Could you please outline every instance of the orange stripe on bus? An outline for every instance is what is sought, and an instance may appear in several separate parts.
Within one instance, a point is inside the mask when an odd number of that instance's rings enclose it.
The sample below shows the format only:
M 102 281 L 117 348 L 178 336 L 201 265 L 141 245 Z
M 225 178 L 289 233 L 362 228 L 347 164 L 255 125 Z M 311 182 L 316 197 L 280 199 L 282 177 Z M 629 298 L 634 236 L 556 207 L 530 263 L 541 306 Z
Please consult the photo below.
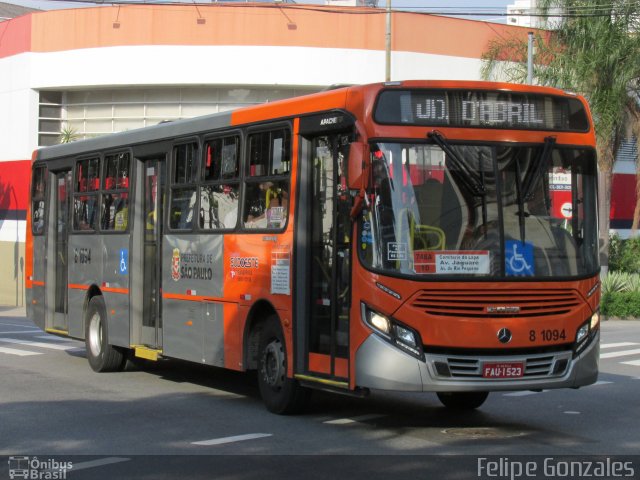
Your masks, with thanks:
M 113 293 L 128 294 L 130 289 L 124 288 L 106 287 L 102 287 L 101 290 L 105 292 Z
M 205 301 L 227 303 L 238 303 L 223 298 L 207 296 L 193 295 L 182 294 L 172 293 L 163 293 L 162 296 L 165 299 L 180 300 L 196 302 Z
M 68 288 L 70 289 L 87 290 L 91 287 L 89 285 L 73 284 L 68 284 Z
M 37 286 L 45 286 L 45 282 L 43 281 L 39 281 L 33 280 L 31 281 L 32 285 Z

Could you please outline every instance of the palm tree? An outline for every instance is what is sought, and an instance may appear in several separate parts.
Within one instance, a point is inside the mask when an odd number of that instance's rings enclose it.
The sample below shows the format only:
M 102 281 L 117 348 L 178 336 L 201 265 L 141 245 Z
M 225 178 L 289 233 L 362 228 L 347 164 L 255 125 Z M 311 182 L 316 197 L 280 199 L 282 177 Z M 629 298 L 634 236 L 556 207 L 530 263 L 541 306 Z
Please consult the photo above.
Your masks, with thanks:
M 76 130 L 72 127 L 66 124 L 62 128 L 60 134 L 60 144 L 69 143 L 75 141 L 78 137 Z
M 538 0 L 539 14 L 546 15 L 560 11 L 554 22 L 553 31 L 538 32 L 535 41 L 536 47 L 534 77 L 538 84 L 574 91 L 585 96 L 589 101 L 594 119 L 600 175 L 599 185 L 600 195 L 599 202 L 601 250 L 601 262 L 605 274 L 608 266 L 608 253 L 612 174 L 615 156 L 629 124 L 640 133 L 640 109 L 637 102 L 640 73 L 640 36 L 638 32 L 640 17 L 640 4 L 634 1 L 622 0 Z M 515 37 L 492 41 L 483 58 L 482 76 L 487 79 L 499 77 L 503 79 L 524 83 L 526 76 L 526 45 L 524 39 Z

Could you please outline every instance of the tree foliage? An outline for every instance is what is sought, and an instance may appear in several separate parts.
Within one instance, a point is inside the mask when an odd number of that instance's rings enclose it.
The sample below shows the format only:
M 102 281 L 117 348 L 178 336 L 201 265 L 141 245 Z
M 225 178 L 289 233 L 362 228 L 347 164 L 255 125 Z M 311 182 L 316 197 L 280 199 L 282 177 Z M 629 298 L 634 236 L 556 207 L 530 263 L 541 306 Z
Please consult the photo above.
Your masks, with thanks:
M 608 240 L 611 182 L 615 154 L 622 140 L 631 128 L 633 132 L 640 132 L 640 109 L 638 105 L 638 80 L 640 76 L 640 2 L 624 0 L 538 0 L 539 13 L 551 15 L 547 25 L 551 30 L 537 32 L 535 36 L 534 80 L 537 84 L 555 87 L 580 93 L 588 99 L 594 120 L 598 154 L 598 163 L 601 174 L 600 185 L 600 234 L 604 248 L 601 258 L 606 266 L 606 251 Z M 516 36 L 493 40 L 483 56 L 482 76 L 486 79 L 502 80 L 520 83 L 526 82 L 526 69 L 527 43 L 525 38 Z

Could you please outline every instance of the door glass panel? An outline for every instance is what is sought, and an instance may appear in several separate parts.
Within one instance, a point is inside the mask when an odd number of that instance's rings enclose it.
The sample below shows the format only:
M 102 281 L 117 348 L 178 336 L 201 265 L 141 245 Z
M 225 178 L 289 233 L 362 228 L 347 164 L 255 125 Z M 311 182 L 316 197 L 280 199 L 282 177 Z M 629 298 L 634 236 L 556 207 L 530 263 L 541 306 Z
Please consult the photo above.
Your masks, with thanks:
M 144 343 L 151 343 L 155 346 L 160 346 L 159 330 L 162 326 L 160 289 L 161 271 L 160 257 L 161 253 L 162 215 L 162 208 L 164 177 L 163 167 L 164 163 L 157 160 L 146 160 L 144 167 L 144 189 L 143 210 L 145 223 L 144 228 L 144 258 L 143 313 L 143 330 L 152 329 L 148 332 L 143 334 Z
M 65 172 L 56 174 L 56 183 L 57 187 L 56 198 L 56 272 L 55 305 L 55 312 L 66 314 L 68 305 L 67 286 L 68 262 L 68 226 L 69 204 L 69 197 L 71 181 L 71 172 Z
M 350 201 L 346 187 L 345 173 L 343 167 L 348 147 L 348 136 L 324 136 L 314 139 L 312 146 L 313 158 L 311 221 L 311 297 L 313 305 L 311 317 L 309 341 L 310 352 L 344 358 L 348 358 L 349 313 L 350 301 L 350 245 L 351 223 L 349 215 Z

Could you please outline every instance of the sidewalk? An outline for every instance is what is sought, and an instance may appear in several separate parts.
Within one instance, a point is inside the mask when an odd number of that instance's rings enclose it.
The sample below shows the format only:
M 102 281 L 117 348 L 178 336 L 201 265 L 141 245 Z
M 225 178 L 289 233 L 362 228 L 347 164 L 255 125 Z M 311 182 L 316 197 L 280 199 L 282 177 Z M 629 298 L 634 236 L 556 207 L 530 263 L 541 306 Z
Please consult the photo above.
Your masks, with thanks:
M 5 317 L 26 317 L 26 310 L 25 306 L 0 306 L 0 316 Z

